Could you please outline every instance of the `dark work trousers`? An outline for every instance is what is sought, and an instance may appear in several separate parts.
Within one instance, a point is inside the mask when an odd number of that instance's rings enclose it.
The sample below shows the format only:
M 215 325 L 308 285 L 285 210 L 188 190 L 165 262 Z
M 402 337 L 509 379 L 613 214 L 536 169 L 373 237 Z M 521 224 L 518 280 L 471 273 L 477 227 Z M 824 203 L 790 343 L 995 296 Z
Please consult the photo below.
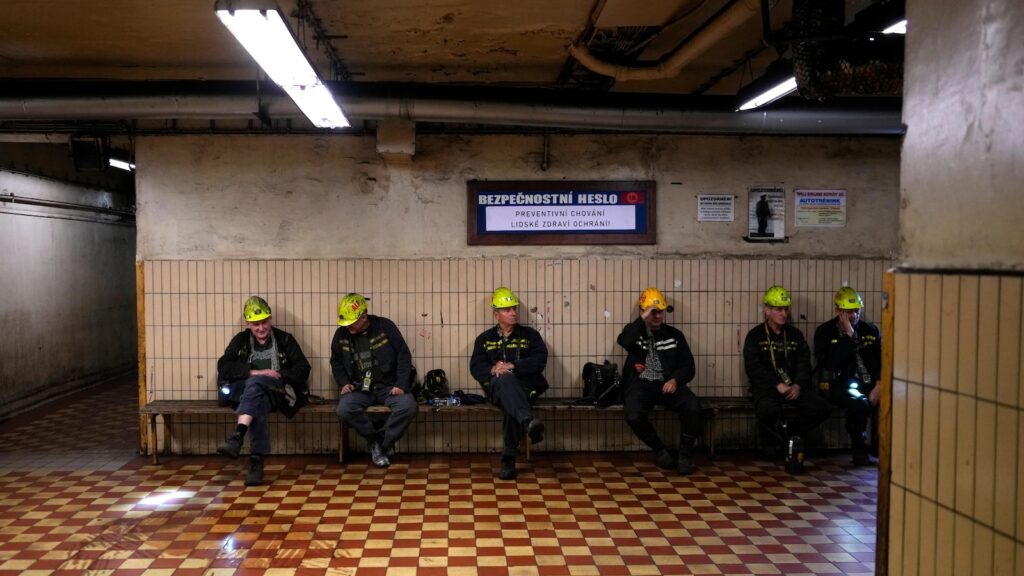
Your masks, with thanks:
M 267 455 L 270 451 L 270 437 L 268 421 L 270 413 L 274 411 L 277 394 L 271 390 L 282 386 L 281 380 L 267 376 L 252 376 L 245 380 L 244 388 L 239 399 L 239 403 L 235 413 L 239 415 L 248 415 L 254 417 L 248 428 L 251 455 Z
M 871 406 L 866 396 L 859 398 L 847 398 L 844 405 L 846 422 L 846 428 L 851 440 L 851 447 L 855 449 L 865 446 L 865 434 L 869 415 L 872 422 L 872 429 L 870 437 L 873 450 L 877 440 L 877 420 L 878 406 Z
M 378 440 L 385 451 L 390 450 L 404 434 L 418 413 L 418 405 L 413 394 L 390 395 L 391 386 L 378 386 L 370 392 L 356 390 L 341 396 L 337 409 L 337 414 L 342 421 L 356 430 L 369 444 Z M 374 405 L 386 405 L 391 411 L 387 420 L 381 437 L 367 416 L 366 409 Z
M 488 400 L 501 408 L 503 416 L 503 443 L 502 458 L 516 458 L 520 445 L 528 423 L 532 418 L 532 413 L 529 401 L 528 390 L 520 381 L 514 373 L 509 372 L 491 380 L 486 388 Z
M 831 410 L 831 405 L 823 398 L 809 387 L 802 388 L 799 397 L 793 401 L 786 401 L 783 396 L 774 390 L 762 392 L 753 397 L 755 413 L 765 447 L 777 445 L 784 440 L 780 435 L 780 421 L 783 416 L 783 404 L 793 406 L 796 410 L 796 414 L 788 423 L 788 434 L 804 437 L 829 417 Z
M 666 394 L 662 392 L 663 382 L 635 379 L 626 388 L 624 399 L 624 412 L 625 420 L 636 436 L 653 450 L 657 451 L 665 447 L 649 418 L 650 413 L 654 406 L 659 404 L 676 413 L 680 423 L 681 435 L 690 437 L 691 441 L 699 436 L 701 431 L 701 414 L 700 403 L 696 395 L 685 385 L 678 385 L 674 393 Z

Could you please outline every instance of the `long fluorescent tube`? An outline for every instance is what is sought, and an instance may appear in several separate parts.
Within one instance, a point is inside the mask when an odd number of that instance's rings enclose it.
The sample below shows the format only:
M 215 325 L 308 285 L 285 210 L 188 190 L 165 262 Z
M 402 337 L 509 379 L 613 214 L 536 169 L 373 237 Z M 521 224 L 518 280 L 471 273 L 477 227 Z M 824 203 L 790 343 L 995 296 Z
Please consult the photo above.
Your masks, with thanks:
M 277 10 L 238 9 L 232 10 L 217 8 L 216 15 L 260 66 L 268 76 L 286 92 L 305 115 L 317 128 L 346 128 L 350 124 L 327 87 L 321 80 L 300 48 Z
M 753 98 L 739 107 L 736 111 L 743 111 L 763 106 L 793 92 L 797 89 L 796 81 L 795 77 L 791 77 L 761 94 Z
M 113 158 L 109 158 L 108 162 L 110 166 L 116 168 L 127 171 L 134 171 L 136 166 L 132 163 L 125 161 Z
M 908 21 L 905 19 L 890 26 L 882 31 L 883 34 L 906 34 Z

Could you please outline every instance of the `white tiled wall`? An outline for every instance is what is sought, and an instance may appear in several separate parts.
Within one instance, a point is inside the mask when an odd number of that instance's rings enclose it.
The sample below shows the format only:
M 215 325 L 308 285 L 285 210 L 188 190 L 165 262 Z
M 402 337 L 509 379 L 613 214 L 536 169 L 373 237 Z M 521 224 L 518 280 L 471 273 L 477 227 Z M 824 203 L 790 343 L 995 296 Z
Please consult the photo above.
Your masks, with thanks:
M 659 286 L 676 310 L 666 320 L 684 330 L 697 361 L 697 376 L 691 387 L 702 396 L 741 396 L 747 394 L 740 349 L 746 332 L 761 319 L 761 297 L 766 287 L 781 282 L 794 293 L 794 322 L 811 340 L 815 326 L 832 316 L 832 295 L 844 281 L 860 290 L 866 301 L 866 320 L 880 322 L 882 276 L 889 260 L 595 259 L 194 261 L 144 261 L 146 399 L 214 399 L 215 362 L 232 335 L 243 328 L 241 305 L 251 293 L 266 297 L 274 312 L 274 324 L 296 336 L 312 365 L 311 392 L 329 398 L 337 398 L 328 362 L 330 339 L 336 329 L 336 303 L 343 294 L 354 290 L 371 298 L 370 312 L 392 319 L 409 343 L 419 375 L 433 368 L 445 369 L 455 389 L 478 391 L 467 370 L 474 338 L 493 323 L 489 302 L 491 289 L 502 284 L 511 287 L 521 299 L 520 320 L 540 331 L 549 347 L 548 377 L 551 398 L 577 398 L 581 392 L 580 373 L 585 362 L 608 359 L 621 365 L 624 354 L 614 341 L 623 326 L 635 317 L 636 298 L 645 286 Z M 596 443 L 585 422 L 567 424 L 578 438 L 559 447 L 566 449 L 637 449 L 627 430 L 616 421 L 597 430 L 606 440 Z M 428 434 L 413 427 L 407 441 L 419 451 L 445 450 L 449 433 Z M 226 425 L 218 424 L 217 436 Z

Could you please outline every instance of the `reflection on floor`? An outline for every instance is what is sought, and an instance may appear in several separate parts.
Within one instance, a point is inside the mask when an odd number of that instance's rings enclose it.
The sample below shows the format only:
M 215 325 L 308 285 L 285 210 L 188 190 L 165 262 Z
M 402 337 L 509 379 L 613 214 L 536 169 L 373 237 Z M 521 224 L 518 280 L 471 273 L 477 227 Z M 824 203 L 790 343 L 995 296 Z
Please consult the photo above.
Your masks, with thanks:
M 874 570 L 876 472 L 848 466 L 848 454 L 816 459 L 803 476 L 789 476 L 777 465 L 728 455 L 711 463 L 700 459 L 700 472 L 685 478 L 657 469 L 647 454 L 536 454 L 533 463 L 521 463 L 518 482 L 503 482 L 494 478 L 495 456 L 397 455 L 390 469 L 377 469 L 362 455 L 341 466 L 328 457 L 270 457 L 266 485 L 249 489 L 242 484 L 246 460 L 229 461 L 213 457 L 166 457 L 158 467 L 133 453 L 138 423 L 131 380 L 83 394 L 0 426 L 0 575 L 92 574 L 112 576 L 414 574 L 872 574 Z

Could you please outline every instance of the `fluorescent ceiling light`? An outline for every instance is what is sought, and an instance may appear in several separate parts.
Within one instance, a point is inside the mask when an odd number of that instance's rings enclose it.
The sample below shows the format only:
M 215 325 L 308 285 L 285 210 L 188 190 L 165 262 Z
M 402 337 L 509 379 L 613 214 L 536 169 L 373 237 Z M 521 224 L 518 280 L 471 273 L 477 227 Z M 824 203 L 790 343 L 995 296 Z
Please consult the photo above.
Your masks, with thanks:
M 905 19 L 890 26 L 882 31 L 883 34 L 906 34 L 907 28 L 907 20 Z
M 136 167 L 135 163 L 131 163 L 126 161 L 113 158 L 109 158 L 108 162 L 110 166 L 116 168 L 127 171 L 134 171 Z
M 268 76 L 286 92 L 305 115 L 318 128 L 344 128 L 350 125 L 333 96 L 314 70 L 292 35 L 278 10 L 238 9 L 230 10 L 217 6 L 216 15 L 260 66 Z
M 797 89 L 796 81 L 795 77 L 791 77 L 781 83 L 756 96 L 739 107 L 736 111 L 743 111 L 763 106 L 793 92 Z

